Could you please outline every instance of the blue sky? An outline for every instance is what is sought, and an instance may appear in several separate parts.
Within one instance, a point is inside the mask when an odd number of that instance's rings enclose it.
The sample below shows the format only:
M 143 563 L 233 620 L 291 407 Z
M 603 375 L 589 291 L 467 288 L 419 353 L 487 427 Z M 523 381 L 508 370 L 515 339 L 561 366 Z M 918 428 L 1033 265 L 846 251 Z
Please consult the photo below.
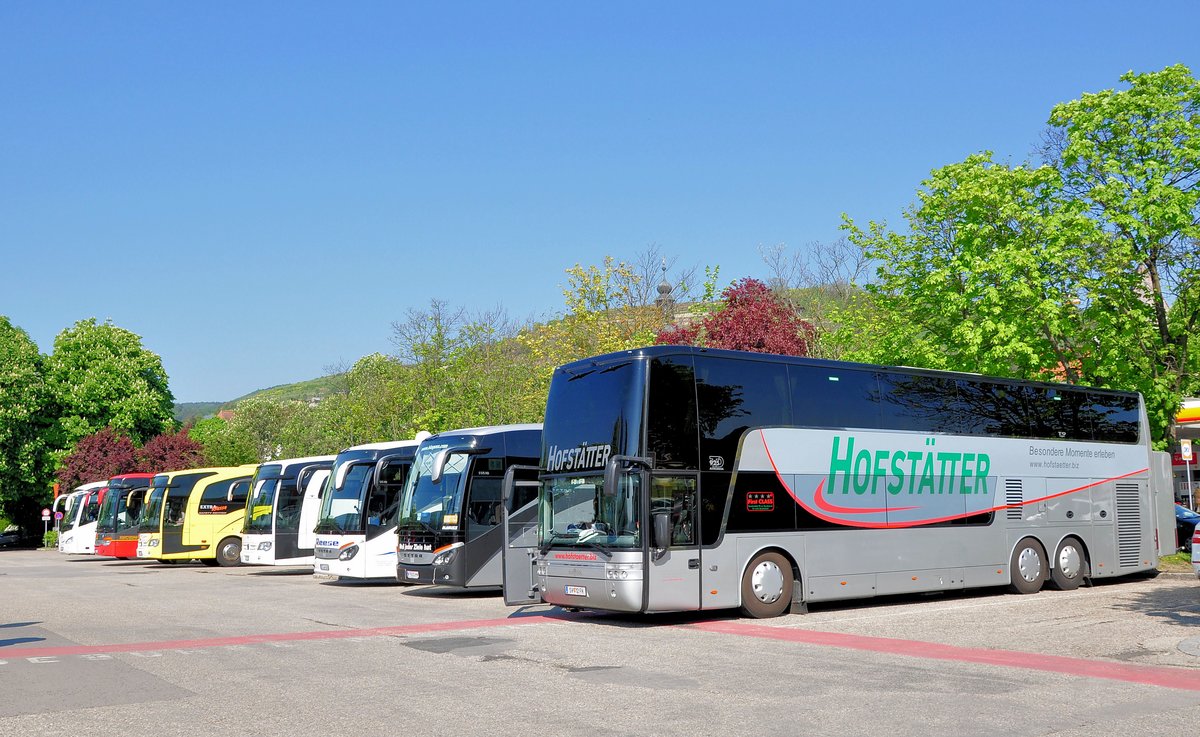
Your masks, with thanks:
M 840 215 L 897 222 L 928 171 L 984 149 L 1017 163 L 1030 157 L 1053 104 L 1119 84 L 1118 75 L 1184 62 L 1200 75 L 1200 2 L 1151 3 L 756 3 L 319 3 L 5 2 L 0 7 L 0 310 L 49 353 L 55 335 L 81 318 L 111 318 L 161 355 L 179 401 L 227 400 L 262 387 L 315 377 L 373 351 L 392 351 L 390 323 L 436 298 L 475 311 L 502 305 L 517 318 L 561 311 L 564 269 L 611 255 L 630 260 L 652 243 L 688 266 L 720 265 L 722 278 L 767 275 L 758 249 L 782 243 L 793 249 L 837 238 Z

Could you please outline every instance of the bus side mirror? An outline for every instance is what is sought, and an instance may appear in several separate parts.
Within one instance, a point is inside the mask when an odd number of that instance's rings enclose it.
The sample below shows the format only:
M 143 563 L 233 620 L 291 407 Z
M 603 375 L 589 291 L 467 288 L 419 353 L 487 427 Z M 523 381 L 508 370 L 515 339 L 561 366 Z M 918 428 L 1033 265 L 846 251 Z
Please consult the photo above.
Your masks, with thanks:
M 671 539 L 671 531 L 670 512 L 655 512 L 652 517 L 653 521 L 653 539 L 656 559 L 660 557 L 670 545 Z

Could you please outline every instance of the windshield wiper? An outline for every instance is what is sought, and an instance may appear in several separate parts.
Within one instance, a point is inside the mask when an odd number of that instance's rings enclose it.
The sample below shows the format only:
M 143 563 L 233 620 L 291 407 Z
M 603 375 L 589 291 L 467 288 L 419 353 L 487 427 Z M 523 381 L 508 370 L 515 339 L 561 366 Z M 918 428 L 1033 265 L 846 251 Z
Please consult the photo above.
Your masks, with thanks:
M 318 521 L 314 531 L 318 533 L 324 532 L 325 534 L 344 533 L 344 531 L 336 521 L 334 518 L 323 518 Z
M 429 532 L 434 535 L 438 535 L 438 530 L 428 523 L 415 517 L 414 518 L 402 520 L 397 524 L 398 531 L 404 526 L 410 523 L 415 523 L 419 525 Z
M 539 548 L 540 554 L 544 555 L 556 541 L 561 539 L 564 540 L 577 538 L 578 534 L 572 536 L 551 531 L 549 536 Z

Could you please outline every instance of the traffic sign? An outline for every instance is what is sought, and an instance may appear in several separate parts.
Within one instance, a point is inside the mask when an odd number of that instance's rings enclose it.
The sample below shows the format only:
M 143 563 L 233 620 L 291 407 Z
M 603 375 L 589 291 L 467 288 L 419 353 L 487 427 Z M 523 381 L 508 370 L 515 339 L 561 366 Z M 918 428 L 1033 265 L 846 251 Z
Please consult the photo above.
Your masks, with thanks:
M 59 512 L 55 512 L 54 517 L 55 520 L 59 520 L 63 519 L 64 515 L 64 513 L 60 511 Z
M 1180 440 L 1180 447 L 1182 459 L 1186 462 L 1190 463 L 1193 459 L 1192 442 L 1190 439 Z
M 44 517 L 48 517 L 51 513 L 51 510 L 48 508 L 43 508 L 41 511 L 41 515 Z

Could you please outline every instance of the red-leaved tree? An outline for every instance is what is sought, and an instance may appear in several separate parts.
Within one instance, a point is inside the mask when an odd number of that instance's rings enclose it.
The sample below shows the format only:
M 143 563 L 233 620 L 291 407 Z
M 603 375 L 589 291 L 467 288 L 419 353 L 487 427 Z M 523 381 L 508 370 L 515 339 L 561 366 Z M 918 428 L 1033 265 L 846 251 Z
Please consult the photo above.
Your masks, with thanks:
M 127 437 L 118 433 L 109 426 L 99 431 L 80 439 L 72 450 L 63 460 L 62 465 L 56 474 L 62 491 L 66 492 L 84 483 L 96 481 L 106 481 L 113 476 L 138 471 L 137 451 L 132 441 Z
M 150 438 L 137 453 L 139 461 L 139 470 L 143 472 L 154 473 L 199 467 L 205 465 L 204 445 L 189 437 L 186 429 L 182 429 L 177 433 L 163 433 Z
M 814 326 L 800 317 L 796 311 L 762 282 L 746 277 L 722 291 L 722 303 L 718 309 L 704 318 L 699 325 L 670 326 L 659 333 L 656 340 L 660 344 L 686 344 L 725 349 L 802 356 L 807 356 L 814 337 Z

